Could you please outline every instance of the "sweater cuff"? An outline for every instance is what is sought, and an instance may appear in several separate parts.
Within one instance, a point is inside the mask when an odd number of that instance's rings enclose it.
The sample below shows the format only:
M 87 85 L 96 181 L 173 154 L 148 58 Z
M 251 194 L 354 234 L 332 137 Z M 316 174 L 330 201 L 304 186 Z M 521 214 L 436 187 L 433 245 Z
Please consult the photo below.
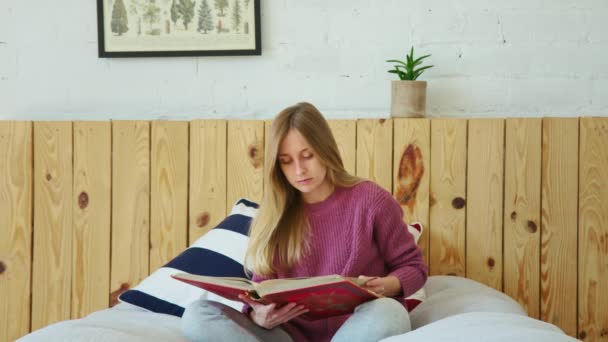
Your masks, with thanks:
M 397 277 L 400 281 L 403 293 L 402 295 L 404 298 L 408 297 L 413 294 L 417 291 L 424 286 L 427 278 L 425 274 L 420 269 L 413 267 L 405 267 L 393 271 L 389 275 Z
M 241 310 L 241 312 L 247 316 L 248 317 L 250 317 L 250 312 L 252 311 L 252 307 L 248 304 L 244 304 Z

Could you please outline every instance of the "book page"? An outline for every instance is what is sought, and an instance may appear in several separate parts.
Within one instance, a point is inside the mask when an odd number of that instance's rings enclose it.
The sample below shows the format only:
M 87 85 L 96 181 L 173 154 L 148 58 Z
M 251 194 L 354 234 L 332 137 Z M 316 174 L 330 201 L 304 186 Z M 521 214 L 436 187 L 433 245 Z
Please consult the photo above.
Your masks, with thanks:
M 242 290 L 247 291 L 253 290 L 256 285 L 257 284 L 245 278 L 233 277 L 220 277 L 206 276 L 196 275 L 185 273 L 179 273 L 174 276 L 196 283 L 214 284 Z
M 331 275 L 325 276 L 303 278 L 288 278 L 267 280 L 257 284 L 253 284 L 260 298 L 267 294 L 281 292 L 285 291 L 310 287 L 320 285 L 322 285 L 347 281 L 351 282 L 359 286 L 363 285 L 363 282 L 357 278 L 345 277 L 338 275 Z

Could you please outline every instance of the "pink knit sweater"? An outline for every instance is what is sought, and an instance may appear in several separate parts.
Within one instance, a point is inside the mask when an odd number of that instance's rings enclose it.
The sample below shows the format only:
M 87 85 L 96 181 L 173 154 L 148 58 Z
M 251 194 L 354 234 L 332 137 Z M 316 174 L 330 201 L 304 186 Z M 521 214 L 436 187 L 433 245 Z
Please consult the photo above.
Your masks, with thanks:
M 350 188 L 338 188 L 323 202 L 305 205 L 305 210 L 311 226 L 311 233 L 308 239 L 310 250 L 301 260 L 298 265 L 288 270 L 280 270 L 275 276 L 279 278 L 304 277 L 337 274 L 354 277 L 361 275 L 370 276 L 396 276 L 401 282 L 403 292 L 395 298 L 405 306 L 404 298 L 414 293 L 424 285 L 427 277 L 427 268 L 423 260 L 421 252 L 402 220 L 402 209 L 389 192 L 370 181 L 365 181 Z M 282 326 L 296 341 L 330 341 L 332 337 L 350 315 L 344 315 L 316 321 L 309 321 L 299 318 L 294 319 Z M 259 281 L 269 278 L 254 275 L 252 280 Z

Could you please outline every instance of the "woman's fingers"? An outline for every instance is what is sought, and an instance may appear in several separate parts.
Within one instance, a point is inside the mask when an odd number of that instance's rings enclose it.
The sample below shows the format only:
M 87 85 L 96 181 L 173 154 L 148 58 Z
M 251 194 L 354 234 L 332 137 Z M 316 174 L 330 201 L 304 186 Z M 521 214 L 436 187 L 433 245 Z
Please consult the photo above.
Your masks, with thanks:
M 265 305 L 250 298 L 248 294 L 241 294 L 237 297 L 242 300 L 248 304 L 255 310 L 261 306 Z
M 374 280 L 379 278 L 377 277 L 373 277 L 361 275 L 357 278 L 362 281 L 365 286 L 367 286 L 369 282 Z
M 284 317 L 288 316 L 294 308 L 298 307 L 296 303 L 288 303 L 280 308 L 275 310 L 269 314 L 269 316 L 273 322 L 277 322 L 282 321 Z
M 280 316 L 280 315 L 284 315 L 289 312 L 294 308 L 298 305 L 297 304 L 292 302 L 293 303 L 289 303 L 276 310 L 276 314 Z
M 382 278 L 373 278 L 369 280 L 368 280 L 365 285 L 369 287 L 375 287 L 383 285 L 383 283 L 384 283 Z
M 374 292 L 379 294 L 383 294 L 385 291 L 385 287 L 386 287 L 384 278 L 376 277 L 366 277 L 362 276 L 359 278 L 364 277 L 362 278 L 367 278 L 364 287 Z
M 254 321 L 258 324 L 268 329 L 271 329 L 292 319 L 308 311 L 304 306 L 293 303 L 289 303 L 278 308 L 276 307 L 276 303 L 272 303 L 267 305 L 256 301 L 252 299 L 246 294 L 240 294 L 239 298 L 251 306 L 254 311 L 255 315 Z
M 308 311 L 304 306 L 293 303 L 290 303 L 277 310 L 271 314 L 269 314 L 269 324 L 274 327 L 287 322 L 292 319 Z
M 308 309 L 304 307 L 299 307 L 301 308 L 297 309 L 291 311 L 285 316 L 283 321 L 281 324 L 289 321 L 292 319 L 297 317 L 309 311 Z

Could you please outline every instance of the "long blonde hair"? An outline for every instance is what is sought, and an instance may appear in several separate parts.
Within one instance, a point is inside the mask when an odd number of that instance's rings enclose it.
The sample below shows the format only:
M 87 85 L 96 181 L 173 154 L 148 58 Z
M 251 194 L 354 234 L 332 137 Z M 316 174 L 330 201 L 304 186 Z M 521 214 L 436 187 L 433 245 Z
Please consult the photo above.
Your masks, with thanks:
M 255 273 L 261 275 L 275 275 L 279 267 L 289 268 L 297 263 L 304 254 L 307 247 L 304 243 L 308 224 L 304 211 L 301 193 L 290 184 L 281 169 L 278 158 L 280 144 L 290 129 L 296 129 L 308 142 L 321 162 L 327 169 L 326 177 L 333 186 L 349 187 L 359 183 L 361 179 L 348 173 L 344 168 L 335 139 L 327 122 L 321 113 L 310 103 L 302 102 L 284 109 L 275 118 L 271 126 L 265 153 L 265 183 L 267 187 L 257 214 L 250 227 L 250 238 L 245 259 L 245 270 L 250 269 Z

